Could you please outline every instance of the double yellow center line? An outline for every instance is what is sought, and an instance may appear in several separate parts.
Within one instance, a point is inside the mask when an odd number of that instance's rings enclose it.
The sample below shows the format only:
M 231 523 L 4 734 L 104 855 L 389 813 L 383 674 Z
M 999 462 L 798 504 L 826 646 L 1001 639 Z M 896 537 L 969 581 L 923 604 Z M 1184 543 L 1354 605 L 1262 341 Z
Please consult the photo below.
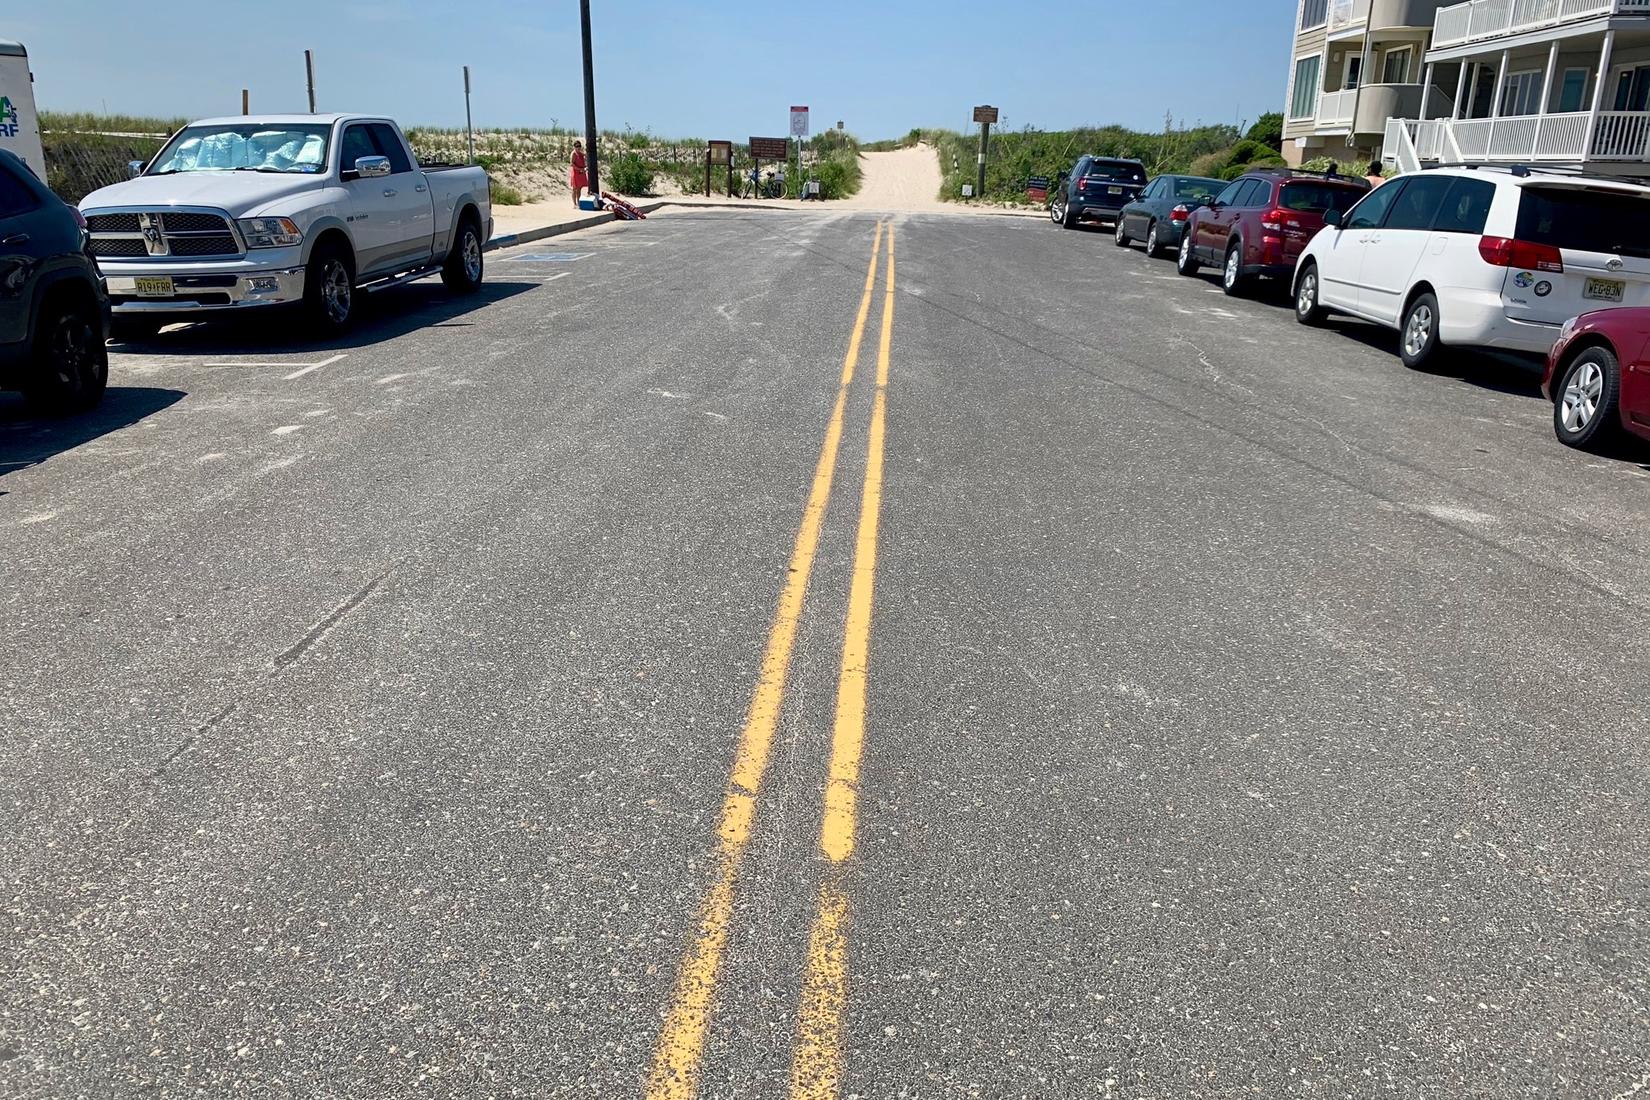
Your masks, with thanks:
M 853 851 L 859 770 L 864 741 L 868 657 L 884 458 L 885 412 L 894 316 L 894 232 L 891 224 L 878 223 L 864 289 L 845 357 L 838 390 L 741 737 L 721 812 L 717 861 L 711 886 L 701 906 L 695 936 L 685 952 L 649 1076 L 647 1100 L 693 1100 L 733 913 L 737 878 L 753 833 L 756 806 L 780 714 L 787 674 L 833 483 L 848 395 L 858 364 L 871 308 L 886 229 L 887 271 L 872 417 L 836 705 L 832 746 L 821 833 L 821 847 L 829 865 L 808 947 L 791 1078 L 792 1100 L 825 1100 L 839 1095 L 843 1068 L 843 1012 L 846 1000 L 848 901 L 841 882 L 841 867 Z

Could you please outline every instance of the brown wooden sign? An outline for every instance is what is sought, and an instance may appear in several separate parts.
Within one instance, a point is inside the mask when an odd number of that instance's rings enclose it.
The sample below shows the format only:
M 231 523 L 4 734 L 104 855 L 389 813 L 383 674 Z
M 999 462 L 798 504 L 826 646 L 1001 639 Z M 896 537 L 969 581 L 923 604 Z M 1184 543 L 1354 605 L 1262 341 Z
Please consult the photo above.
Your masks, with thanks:
M 770 161 L 783 161 L 789 159 L 789 138 L 763 138 L 754 136 L 749 139 L 752 157 L 757 160 Z
M 975 106 L 973 113 L 973 122 L 984 124 L 997 124 L 999 116 L 999 109 L 993 106 Z
M 708 153 L 709 163 L 720 166 L 731 164 L 733 157 L 733 143 L 729 141 L 718 141 L 714 140 L 708 142 Z

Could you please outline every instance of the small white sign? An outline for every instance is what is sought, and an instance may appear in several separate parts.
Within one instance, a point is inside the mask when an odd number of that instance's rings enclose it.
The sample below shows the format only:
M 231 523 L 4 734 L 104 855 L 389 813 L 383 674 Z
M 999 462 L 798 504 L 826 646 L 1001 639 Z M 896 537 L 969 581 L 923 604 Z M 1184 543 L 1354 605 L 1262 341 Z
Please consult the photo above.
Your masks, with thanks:
M 974 193 L 974 184 L 964 184 L 962 188 L 962 197 L 967 198 L 973 197 Z
M 790 107 L 790 132 L 792 137 L 805 138 L 809 135 L 809 108 L 805 106 L 794 106 Z

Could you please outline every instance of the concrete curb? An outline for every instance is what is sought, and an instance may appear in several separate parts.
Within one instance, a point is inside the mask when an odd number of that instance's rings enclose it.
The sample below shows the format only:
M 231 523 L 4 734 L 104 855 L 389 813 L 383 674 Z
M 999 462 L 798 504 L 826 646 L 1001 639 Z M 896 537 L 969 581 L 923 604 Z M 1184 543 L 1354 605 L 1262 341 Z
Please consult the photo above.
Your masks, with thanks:
M 616 220 L 616 215 L 610 212 L 601 212 L 573 221 L 493 237 L 488 241 L 484 251 L 491 251 L 544 239 L 580 230 L 604 225 Z M 642 213 L 649 214 L 669 204 L 663 201 L 636 206 Z

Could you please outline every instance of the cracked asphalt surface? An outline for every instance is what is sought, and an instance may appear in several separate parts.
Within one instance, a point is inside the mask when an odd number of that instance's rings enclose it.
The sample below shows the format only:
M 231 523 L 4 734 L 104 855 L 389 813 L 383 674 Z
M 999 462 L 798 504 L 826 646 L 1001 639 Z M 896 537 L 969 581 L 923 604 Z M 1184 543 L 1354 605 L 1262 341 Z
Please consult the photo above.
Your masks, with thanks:
M 841 1097 L 1632 1097 L 1650 1088 L 1649 472 L 1643 452 L 1601 459 L 1560 448 L 1527 369 L 1474 358 L 1444 376 L 1406 372 L 1388 335 L 1354 322 L 1304 330 L 1276 300 L 1237 300 L 1095 233 L 1025 219 L 895 214 L 898 259 L 857 846 L 840 880 L 848 905 Z M 0 809 L 0 1095 L 11 1097 L 640 1097 L 716 861 L 718 815 L 824 437 L 879 218 L 870 212 L 675 212 L 491 254 L 484 292 L 464 300 L 422 283 L 387 292 L 348 340 L 316 346 L 242 325 L 181 330 L 114 351 L 109 396 L 93 415 L 51 423 L 0 397 Z M 694 1087 L 699 1097 L 788 1097 L 810 927 L 828 869 L 818 844 L 874 386 L 871 336 L 845 403 L 844 432 Z

